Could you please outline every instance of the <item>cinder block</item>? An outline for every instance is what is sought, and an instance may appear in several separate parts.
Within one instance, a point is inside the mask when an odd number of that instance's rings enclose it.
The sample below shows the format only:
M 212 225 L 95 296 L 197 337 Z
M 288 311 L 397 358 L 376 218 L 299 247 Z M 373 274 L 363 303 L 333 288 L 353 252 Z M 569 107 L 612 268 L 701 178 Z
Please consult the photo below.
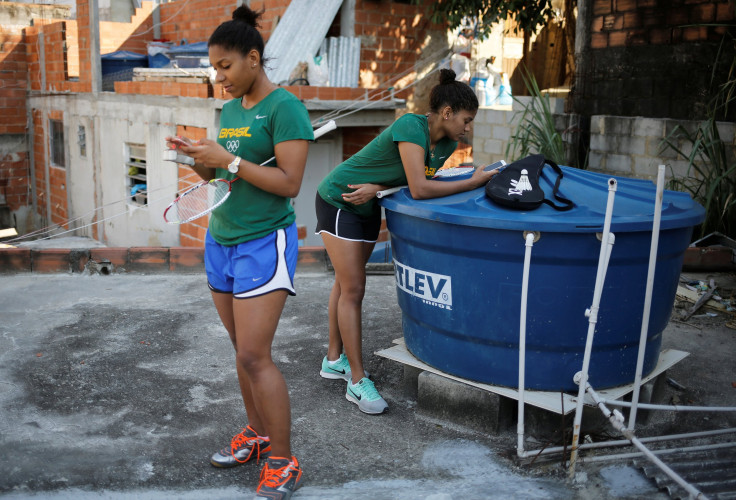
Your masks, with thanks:
M 630 135 L 632 131 L 633 118 L 617 116 L 602 116 L 603 123 L 601 128 L 601 132 L 606 135 Z
M 485 139 L 484 144 L 483 151 L 487 153 L 494 154 L 502 154 L 504 147 L 504 143 L 501 141 L 493 139 Z
M 474 139 L 477 138 L 487 138 L 491 137 L 491 132 L 492 128 L 490 124 L 483 124 L 479 123 L 474 126 L 473 131 L 473 135 Z
M 646 139 L 639 137 L 623 136 L 619 138 L 619 147 L 616 153 L 633 156 L 641 156 L 646 154 Z
M 662 140 L 664 133 L 664 123 L 661 119 L 643 118 L 640 117 L 635 119 L 632 129 L 632 135 L 639 137 L 653 137 Z
M 403 369 L 404 373 L 403 378 L 403 393 L 405 397 L 416 401 L 418 397 L 418 379 L 420 374 L 425 372 L 424 370 L 408 365 L 403 365 Z
M 505 142 L 509 141 L 511 137 L 511 128 L 504 126 L 494 126 L 492 130 L 493 130 L 491 137 Z
M 316 271 L 321 272 L 326 271 L 328 259 L 326 251 L 323 247 L 311 246 L 305 246 L 298 249 L 297 271 Z
M 631 157 L 626 155 L 616 154 L 608 154 L 606 162 L 606 169 L 611 171 L 618 172 L 626 174 L 632 174 L 632 162 Z
M 444 377 L 431 372 L 423 371 L 418 375 L 417 388 L 418 411 L 428 416 L 448 421 L 488 433 L 497 434 L 508 427 L 514 419 L 513 412 L 513 404 L 509 404 L 509 400 L 494 393 Z

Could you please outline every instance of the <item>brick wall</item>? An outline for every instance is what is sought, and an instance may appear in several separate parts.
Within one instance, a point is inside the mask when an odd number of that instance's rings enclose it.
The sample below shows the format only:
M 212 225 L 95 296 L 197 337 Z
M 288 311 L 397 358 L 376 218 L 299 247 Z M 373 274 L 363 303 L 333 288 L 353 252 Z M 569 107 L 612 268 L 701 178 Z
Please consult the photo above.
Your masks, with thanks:
M 24 35 L 22 28 L 11 26 L 0 26 L 0 80 L 2 84 L 0 88 L 0 134 L 24 134 L 26 129 L 26 108 L 25 104 L 26 84 L 26 74 L 28 70 L 26 59 L 26 47 Z
M 214 30 L 221 23 L 230 19 L 237 4 L 235 0 L 230 1 L 194 0 L 185 1 L 180 0 L 160 5 L 161 37 L 177 44 L 184 40 L 193 43 L 207 41 Z M 260 9 L 260 4 L 265 2 L 251 1 L 251 8 Z M 285 0 L 279 3 L 289 4 Z
M 201 218 L 179 226 L 180 230 L 180 245 L 183 247 L 204 247 L 205 238 L 210 216 L 206 216 Z M 189 167 L 178 165 L 178 192 L 180 193 L 201 180 Z M 193 140 L 205 139 L 207 135 L 206 129 L 197 127 L 177 125 L 177 135 L 187 137 Z
M 99 23 L 100 41 L 100 50 L 101 54 L 105 54 L 121 50 L 131 51 L 142 54 L 147 54 L 147 42 L 153 40 L 153 25 L 151 13 L 153 6 L 152 2 L 145 0 L 140 8 L 136 8 L 134 14 L 129 23 L 102 21 Z
M 713 94 L 711 78 L 715 62 L 715 81 L 721 83 L 725 81 L 735 53 L 733 38 L 724 37 L 727 32 L 736 35 L 734 24 L 734 2 L 726 0 L 593 0 L 592 7 L 590 66 L 583 78 L 584 85 L 576 89 L 578 101 L 576 112 L 587 116 L 598 114 L 625 116 L 667 117 L 680 119 L 701 118 L 705 115 L 706 104 Z M 719 55 L 721 41 L 725 42 Z M 736 118 L 734 109 L 731 118 Z
M 29 154 L 20 147 L 18 152 L 7 152 L 0 157 L 0 205 L 6 204 L 12 211 L 17 211 L 23 207 L 28 206 L 30 202 L 29 169 Z M 23 148 L 25 145 L 25 141 L 23 141 Z
M 425 14 L 426 5 L 413 5 L 371 0 L 356 0 L 355 35 L 361 38 L 361 54 L 360 85 L 365 88 L 375 88 L 396 76 L 411 71 L 417 62 L 427 38 L 428 30 L 442 30 L 442 27 L 432 24 Z

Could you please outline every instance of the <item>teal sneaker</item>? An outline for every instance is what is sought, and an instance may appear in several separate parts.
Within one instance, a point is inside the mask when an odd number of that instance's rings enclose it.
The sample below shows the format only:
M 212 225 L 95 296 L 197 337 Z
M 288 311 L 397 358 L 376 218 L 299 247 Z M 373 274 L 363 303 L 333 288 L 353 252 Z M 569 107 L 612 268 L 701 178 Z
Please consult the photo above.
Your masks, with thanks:
M 351 381 L 351 369 L 347 358 L 344 353 L 340 355 L 337 361 L 333 363 L 329 362 L 326 356 L 323 359 L 320 374 L 323 378 L 332 379 L 341 379 L 347 381 Z M 370 377 L 369 373 L 365 370 L 365 377 L 369 378 Z
M 358 405 L 360 411 L 369 414 L 382 414 L 388 410 L 388 406 L 386 402 L 380 395 L 376 389 L 373 382 L 367 378 L 363 378 L 356 385 L 349 381 L 347 385 L 346 399 Z

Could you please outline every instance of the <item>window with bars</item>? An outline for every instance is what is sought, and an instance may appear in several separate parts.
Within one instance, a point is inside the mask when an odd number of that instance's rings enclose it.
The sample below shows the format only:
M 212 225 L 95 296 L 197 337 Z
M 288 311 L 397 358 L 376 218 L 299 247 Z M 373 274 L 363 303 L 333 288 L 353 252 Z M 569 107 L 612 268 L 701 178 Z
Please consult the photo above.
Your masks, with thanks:
M 132 144 L 125 144 L 126 157 L 125 166 L 126 170 L 127 188 L 130 198 L 131 203 L 142 206 L 147 206 L 147 182 L 146 159 L 146 149 L 144 145 Z
M 65 153 L 64 148 L 65 146 L 63 121 L 52 119 L 50 121 L 50 143 L 51 161 L 54 166 L 65 168 Z

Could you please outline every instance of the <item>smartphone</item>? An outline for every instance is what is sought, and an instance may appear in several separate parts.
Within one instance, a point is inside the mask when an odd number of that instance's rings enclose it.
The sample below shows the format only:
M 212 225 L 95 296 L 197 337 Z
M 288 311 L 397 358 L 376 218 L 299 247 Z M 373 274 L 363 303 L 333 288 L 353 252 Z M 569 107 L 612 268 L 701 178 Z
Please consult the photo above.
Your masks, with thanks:
M 186 146 L 190 146 L 193 144 L 189 142 L 180 137 L 176 136 L 177 137 L 171 137 L 169 141 L 171 143 L 176 145 L 176 147 Z
M 500 170 L 499 171 L 499 172 L 503 170 L 507 164 L 504 160 L 501 160 L 484 167 L 484 171 L 490 171 L 496 169 Z

